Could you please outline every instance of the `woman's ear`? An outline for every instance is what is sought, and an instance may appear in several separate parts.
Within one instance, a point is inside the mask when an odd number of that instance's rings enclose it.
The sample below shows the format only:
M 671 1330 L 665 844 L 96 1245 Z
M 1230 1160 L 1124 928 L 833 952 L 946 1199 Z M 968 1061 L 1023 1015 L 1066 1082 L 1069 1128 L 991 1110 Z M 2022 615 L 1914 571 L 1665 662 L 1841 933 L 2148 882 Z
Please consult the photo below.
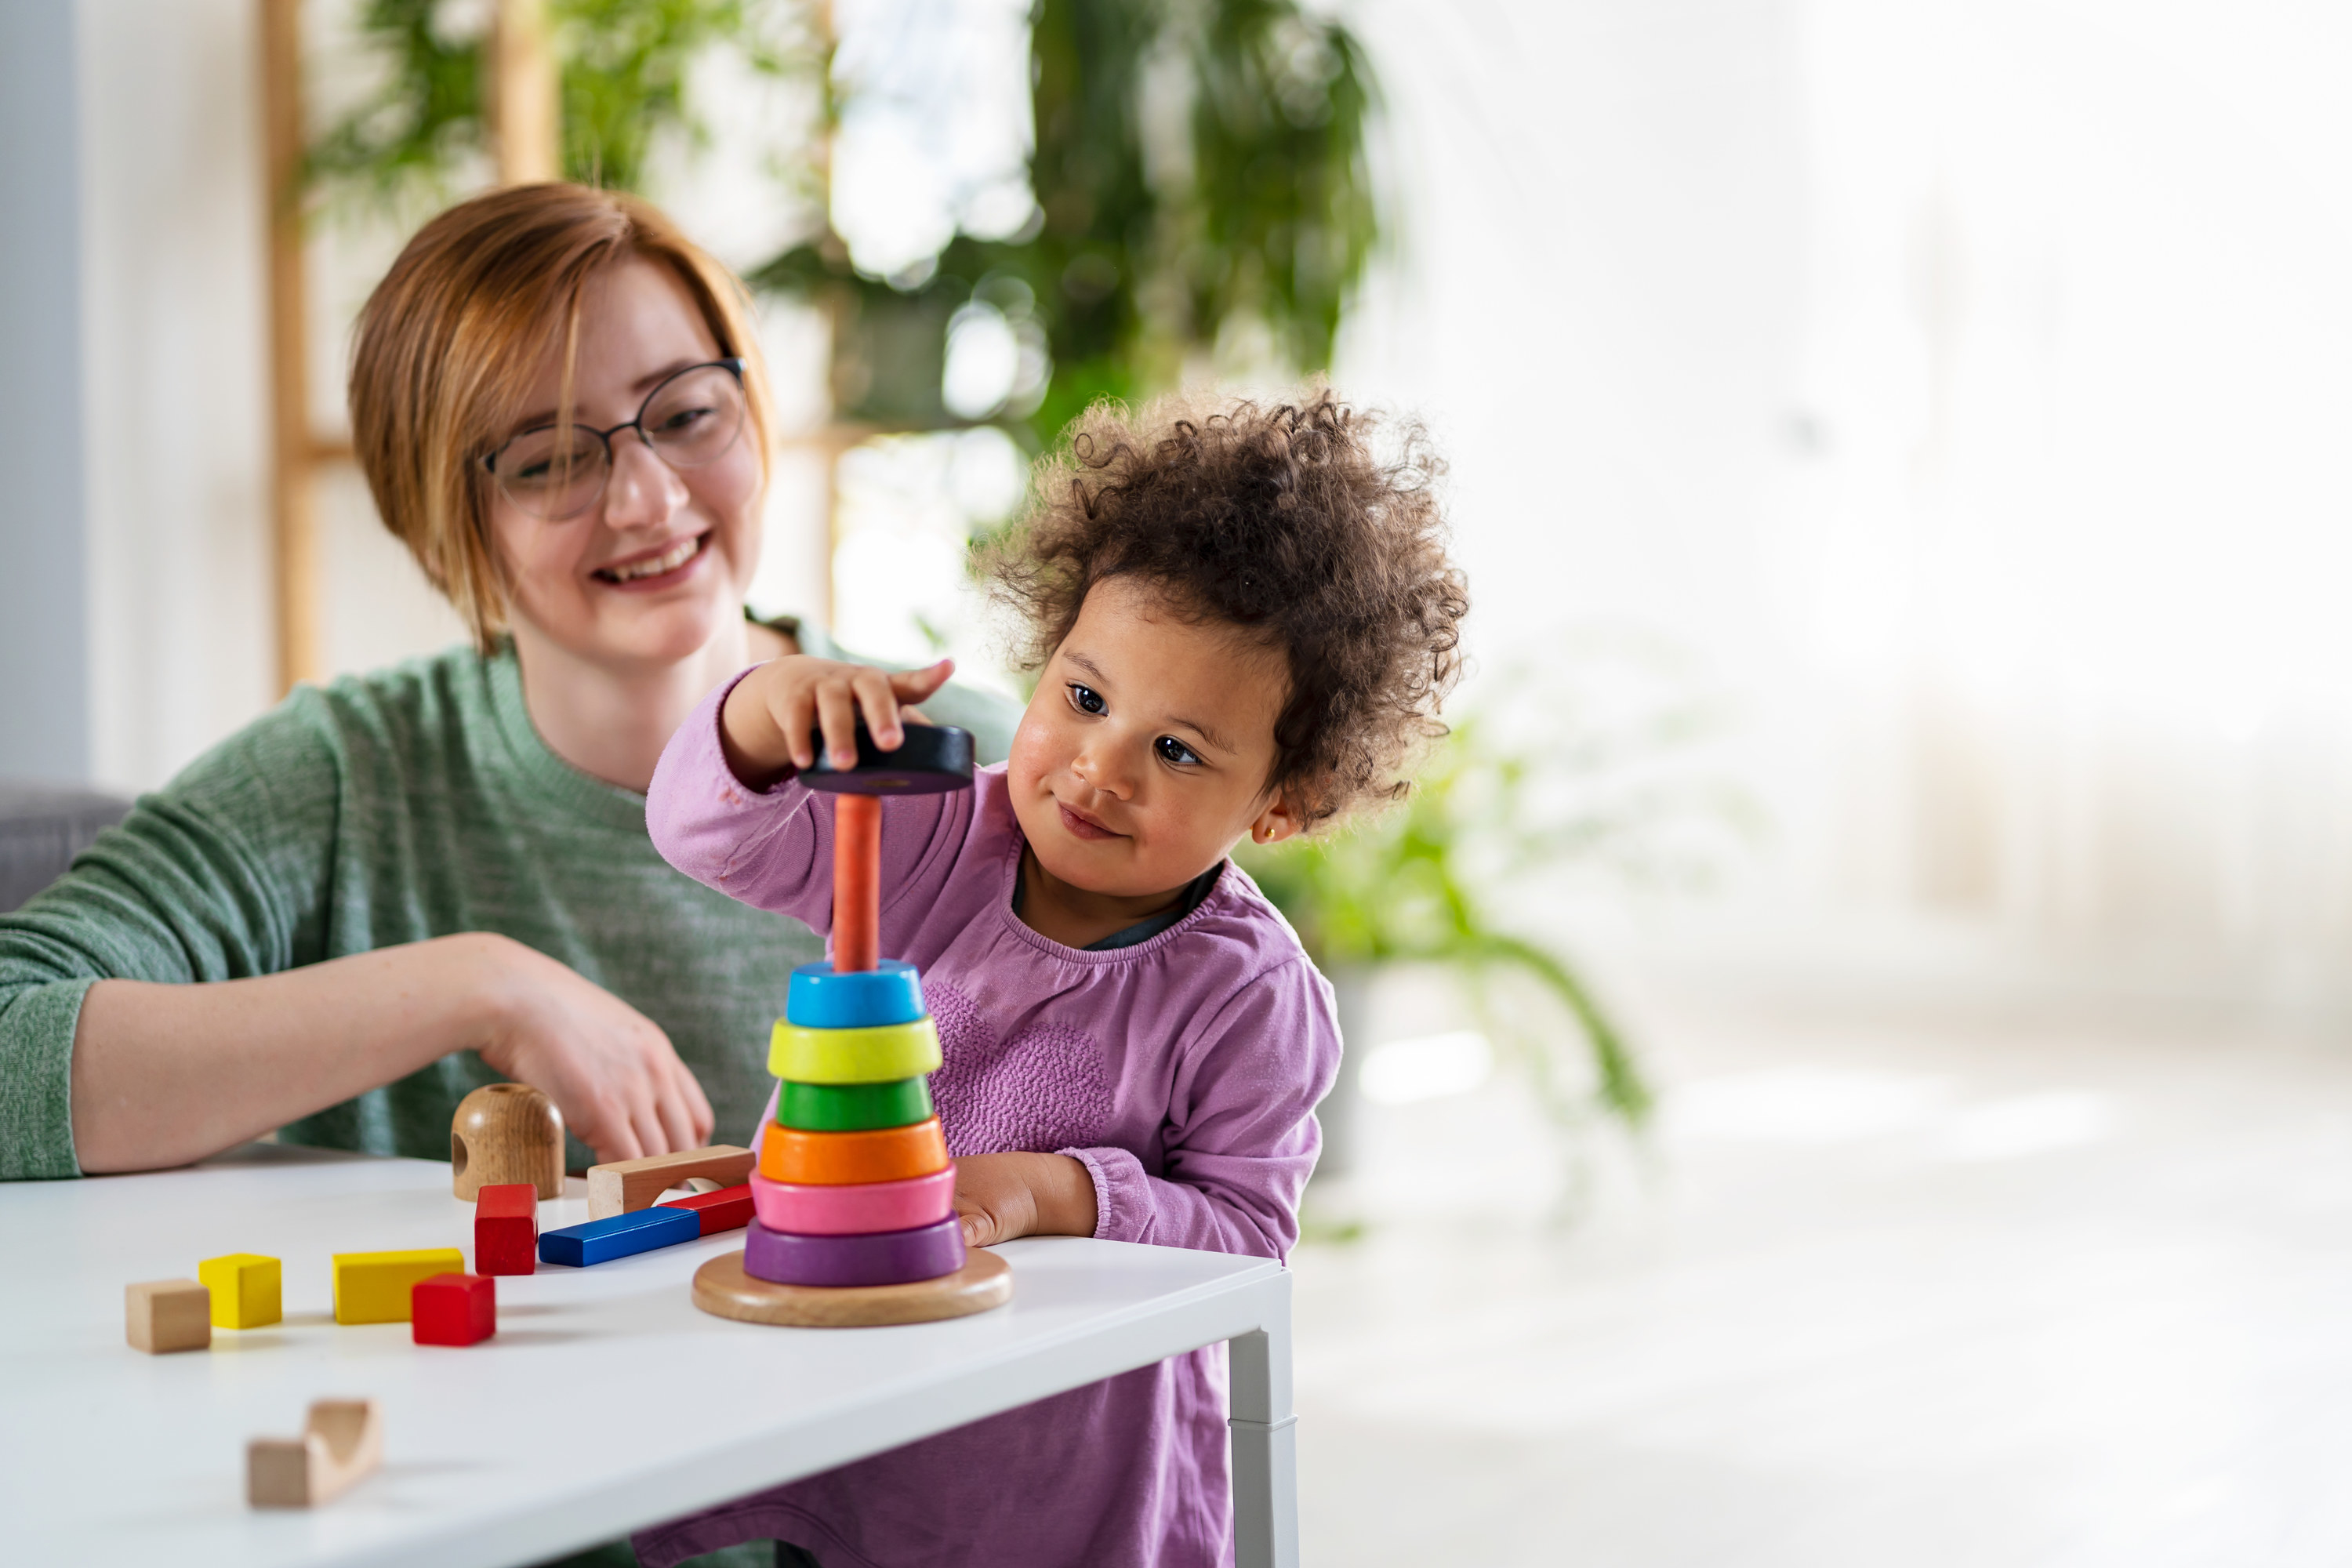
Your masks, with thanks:
M 1303 831 L 1307 824 L 1286 793 L 1278 793 L 1250 826 L 1249 834 L 1252 842 L 1263 846 L 1283 841 Z

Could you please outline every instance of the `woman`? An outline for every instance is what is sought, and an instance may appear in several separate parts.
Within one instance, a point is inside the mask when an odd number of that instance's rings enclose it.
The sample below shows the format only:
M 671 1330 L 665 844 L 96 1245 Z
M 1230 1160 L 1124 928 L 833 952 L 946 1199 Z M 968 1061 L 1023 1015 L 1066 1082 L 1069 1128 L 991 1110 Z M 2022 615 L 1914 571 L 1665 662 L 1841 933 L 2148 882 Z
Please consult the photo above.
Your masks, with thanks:
M 370 300 L 360 325 L 350 392 L 358 453 L 383 519 L 474 629 L 477 645 L 295 695 L 189 768 L 78 859 L 69 875 L 0 924 L 0 1177 L 37 1177 L 173 1166 L 278 1129 L 289 1141 L 443 1159 L 457 1100 L 502 1077 L 541 1087 L 563 1112 L 578 1165 L 749 1137 L 767 1088 L 765 1038 L 793 965 L 822 956 L 808 927 L 740 905 L 670 870 L 646 840 L 643 795 L 666 740 L 703 694 L 744 665 L 796 649 L 795 628 L 751 623 L 740 606 L 757 562 L 770 416 L 757 346 L 740 285 L 647 205 L 613 194 L 550 184 L 503 190 L 452 208 L 418 233 Z M 1011 706 L 950 690 L 929 704 L 933 716 L 979 731 L 982 753 L 1003 756 Z

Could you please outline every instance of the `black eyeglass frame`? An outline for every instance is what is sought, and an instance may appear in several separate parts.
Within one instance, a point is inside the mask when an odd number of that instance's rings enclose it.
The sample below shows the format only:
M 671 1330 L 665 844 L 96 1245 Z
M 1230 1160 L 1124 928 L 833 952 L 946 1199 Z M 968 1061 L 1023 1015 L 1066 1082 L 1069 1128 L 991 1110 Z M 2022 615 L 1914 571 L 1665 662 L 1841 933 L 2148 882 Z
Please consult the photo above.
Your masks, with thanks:
M 745 361 L 740 357 L 727 357 L 681 367 L 650 389 L 633 419 L 604 429 L 574 421 L 572 429 L 595 436 L 604 448 L 605 459 L 604 482 L 608 483 L 616 460 L 612 440 L 624 431 L 635 429 L 649 450 L 675 468 L 660 445 L 646 430 L 642 423 L 653 402 L 670 385 L 681 378 L 705 369 L 722 368 L 735 378 L 740 391 L 745 391 Z M 513 433 L 495 450 L 478 459 L 483 470 L 503 488 L 503 481 L 495 466 L 498 456 L 524 437 L 561 427 L 560 423 L 550 423 Z M 603 494 L 603 483 L 587 501 L 571 512 L 550 515 L 543 521 L 558 521 L 584 512 Z M 733 447 L 732 440 L 709 461 L 713 461 Z M 740 421 L 735 437 L 740 439 L 741 427 Z

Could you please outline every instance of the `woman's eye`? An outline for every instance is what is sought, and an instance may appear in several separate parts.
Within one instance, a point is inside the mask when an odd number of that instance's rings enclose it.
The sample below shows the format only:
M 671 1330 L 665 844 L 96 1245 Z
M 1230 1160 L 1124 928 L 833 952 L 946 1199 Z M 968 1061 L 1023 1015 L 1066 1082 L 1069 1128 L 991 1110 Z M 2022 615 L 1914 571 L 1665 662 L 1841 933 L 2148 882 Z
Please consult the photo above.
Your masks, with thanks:
M 1107 711 L 1107 705 L 1099 694 L 1081 684 L 1071 683 L 1069 689 L 1073 704 L 1081 711 L 1090 714 L 1100 714 Z
M 1162 735 L 1154 742 L 1155 750 L 1162 760 L 1172 764 L 1181 765 L 1200 763 L 1201 760 L 1195 752 L 1174 737 Z
M 690 407 L 677 410 L 659 419 L 654 427 L 656 431 L 667 434 L 682 431 L 709 416 L 712 411 L 702 407 Z

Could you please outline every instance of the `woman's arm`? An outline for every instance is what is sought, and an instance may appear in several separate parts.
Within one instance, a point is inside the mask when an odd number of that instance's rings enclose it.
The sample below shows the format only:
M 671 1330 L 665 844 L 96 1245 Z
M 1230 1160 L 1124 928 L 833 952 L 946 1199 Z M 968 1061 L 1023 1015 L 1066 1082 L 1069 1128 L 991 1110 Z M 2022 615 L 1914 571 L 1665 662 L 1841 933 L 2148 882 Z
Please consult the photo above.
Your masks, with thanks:
M 72 1129 L 78 1160 L 84 1172 L 145 1170 L 198 1159 L 408 1074 L 453 1051 L 475 1049 L 495 1071 L 548 1092 L 573 1133 L 606 1161 L 701 1146 L 714 1122 L 708 1100 L 659 1028 L 635 1009 L 553 960 L 501 936 L 477 933 L 446 937 L 320 963 L 281 973 L 196 985 L 103 980 L 88 989 L 75 1032 L 71 1069 Z

